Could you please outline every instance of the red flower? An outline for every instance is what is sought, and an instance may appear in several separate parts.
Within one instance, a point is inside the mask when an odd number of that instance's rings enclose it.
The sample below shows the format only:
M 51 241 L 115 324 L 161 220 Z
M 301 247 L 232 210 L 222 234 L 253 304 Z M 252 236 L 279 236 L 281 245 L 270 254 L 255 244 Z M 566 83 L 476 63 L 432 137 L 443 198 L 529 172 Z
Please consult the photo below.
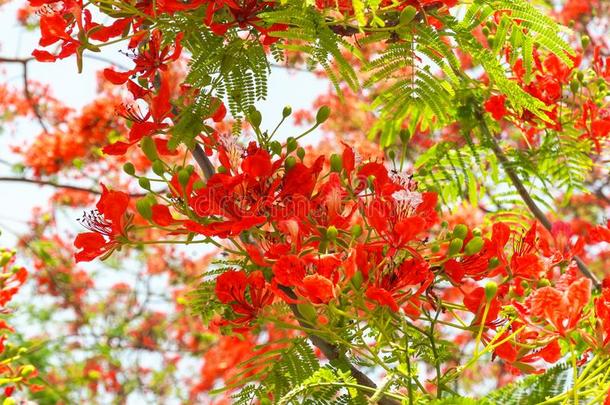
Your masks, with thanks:
M 305 276 L 297 288 L 299 294 L 309 299 L 313 304 L 326 304 L 335 297 L 334 287 L 332 281 L 325 277 L 319 274 L 316 274 Z
M 305 265 L 302 259 L 294 255 L 287 255 L 281 257 L 273 266 L 272 268 L 274 276 L 274 283 L 289 287 L 300 285 L 305 277 L 306 273 Z
M 262 272 L 255 271 L 248 275 L 243 271 L 230 270 L 220 274 L 216 280 L 215 292 L 219 301 L 226 304 L 230 304 L 232 308 L 239 317 L 235 322 L 241 324 L 249 322 L 255 319 L 260 309 L 269 304 L 273 301 L 273 294 L 268 288 Z
M 367 288 L 365 295 L 371 300 L 375 301 L 381 305 L 389 307 L 392 311 L 397 312 L 400 308 L 394 299 L 391 292 L 388 291 L 383 288 L 375 287 L 376 286 L 371 286 Z
M 75 254 L 76 262 L 90 261 L 99 256 L 103 255 L 107 255 L 120 245 L 120 237 L 125 235 L 127 226 L 129 225 L 130 218 L 126 213 L 129 202 L 129 196 L 123 192 L 115 191 L 109 191 L 102 183 L 102 194 L 96 206 L 97 210 L 86 214 L 82 220 L 83 225 L 91 231 L 77 235 L 74 244 L 77 249 L 83 249 Z
M 507 97 L 504 95 L 494 95 L 487 100 L 484 105 L 486 111 L 492 114 L 492 115 L 495 120 L 499 120 L 508 114 L 508 110 L 506 108 L 505 104 Z
M 566 289 L 562 290 L 552 287 L 543 287 L 535 291 L 528 297 L 527 302 L 530 313 L 533 316 L 543 318 L 552 324 L 558 333 L 564 336 L 571 330 L 576 327 L 582 316 L 582 310 L 589 300 L 591 295 L 591 280 L 587 278 L 580 278 L 569 285 Z

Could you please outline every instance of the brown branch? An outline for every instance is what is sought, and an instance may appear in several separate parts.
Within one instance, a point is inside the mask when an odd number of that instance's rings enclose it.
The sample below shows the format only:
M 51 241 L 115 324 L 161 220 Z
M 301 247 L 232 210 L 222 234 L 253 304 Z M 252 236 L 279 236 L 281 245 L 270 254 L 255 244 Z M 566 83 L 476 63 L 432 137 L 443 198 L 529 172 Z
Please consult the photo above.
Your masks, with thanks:
M 0 57 L 0 63 L 18 63 L 22 65 L 23 70 L 22 79 L 23 77 L 24 94 L 30 105 L 36 117 L 39 124 L 45 133 L 49 132 L 39 108 L 38 104 L 34 102 L 29 86 L 28 71 L 28 62 L 29 62 L 35 59 L 31 58 L 14 58 Z
M 477 118 L 479 122 L 479 126 L 484 135 L 488 140 L 493 151 L 496 157 L 517 191 L 528 208 L 534 216 L 547 230 L 551 231 L 552 227 L 552 223 L 548 218 L 544 212 L 540 209 L 527 190 L 516 172 L 512 167 L 508 159 L 492 134 L 483 117 L 483 114 L 480 110 L 477 114 Z M 578 256 L 574 256 L 575 261 L 582 274 L 591 280 L 596 288 L 600 288 L 601 284 L 597 277 Z
M 65 184 L 61 184 L 53 181 L 48 180 L 34 179 L 22 177 L 0 177 L 0 182 L 19 182 L 26 183 L 35 184 L 43 186 L 49 186 L 61 189 L 66 189 L 85 192 L 97 195 L 101 195 L 101 191 L 94 189 L 78 186 Z M 131 198 L 132 197 L 140 197 L 146 195 L 141 193 L 135 193 L 129 194 Z

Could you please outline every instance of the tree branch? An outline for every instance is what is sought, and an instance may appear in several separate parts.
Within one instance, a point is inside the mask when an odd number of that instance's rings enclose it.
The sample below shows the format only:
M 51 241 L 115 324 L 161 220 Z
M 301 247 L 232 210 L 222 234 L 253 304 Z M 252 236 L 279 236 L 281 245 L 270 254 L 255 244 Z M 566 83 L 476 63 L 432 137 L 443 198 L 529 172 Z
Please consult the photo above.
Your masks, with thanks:
M 552 227 L 552 223 L 548 218 L 544 212 L 540 209 L 527 190 L 516 172 L 512 167 L 508 159 L 499 145 L 495 137 L 491 132 L 484 119 L 482 111 L 477 111 L 477 118 L 479 122 L 479 126 L 484 135 L 488 140 L 493 151 L 496 157 L 517 191 L 528 208 L 534 216 L 547 230 L 551 231 Z M 591 280 L 596 288 L 600 288 L 601 284 L 597 277 L 578 256 L 574 256 L 575 261 L 582 274 Z
M 0 177 L 0 182 L 19 182 L 26 183 L 35 184 L 43 186 L 49 186 L 61 189 L 65 189 L 78 191 L 85 192 L 97 195 L 101 195 L 101 191 L 94 189 L 79 186 L 63 184 L 48 180 L 34 179 L 22 177 Z M 141 193 L 134 193 L 128 195 L 131 197 L 140 197 L 146 195 Z

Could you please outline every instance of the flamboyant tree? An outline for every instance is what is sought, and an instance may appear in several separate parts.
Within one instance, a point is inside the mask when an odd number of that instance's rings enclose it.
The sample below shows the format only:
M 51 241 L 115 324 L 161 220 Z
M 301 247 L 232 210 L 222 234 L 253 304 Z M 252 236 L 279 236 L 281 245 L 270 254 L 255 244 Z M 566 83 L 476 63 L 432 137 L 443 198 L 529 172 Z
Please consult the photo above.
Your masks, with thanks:
M 36 183 L 58 189 L 47 206 L 34 211 L 28 232 L 19 235 L 16 250 L 31 267 L 29 298 L 15 306 L 13 319 L 33 326 L 14 330 L 11 346 L 0 347 L 5 403 L 27 398 L 42 403 L 321 403 L 516 403 L 610 403 L 610 282 L 604 279 L 610 251 L 610 226 L 604 223 L 609 204 L 607 170 L 610 123 L 610 48 L 608 3 L 574 0 L 552 5 L 521 0 L 315 0 L 142 0 L 30 0 L 18 10 L 23 27 L 40 29 L 38 45 L 27 57 L 0 57 L 0 62 L 20 67 L 21 85 L 7 81 L 0 88 L 5 126 L 35 123 L 41 131 L 13 148 L 15 175 L 0 180 Z M 94 59 L 107 65 L 99 74 L 97 98 L 78 110 L 67 106 L 61 96 L 27 74 L 31 65 L 64 59 L 74 60 L 74 75 Z M 273 68 L 326 79 L 329 88 L 309 109 L 294 111 L 277 100 L 280 119 L 274 122 L 260 113 L 260 103 L 267 98 Z M 8 267 L 13 253 L 3 253 L 5 304 L 25 281 L 25 269 Z M 66 230 L 67 217 L 84 208 L 78 235 Z M 305 143 L 315 130 L 324 134 L 317 146 Z M 106 50 L 119 46 L 123 57 L 115 60 Z M 82 264 L 102 259 L 104 266 Z

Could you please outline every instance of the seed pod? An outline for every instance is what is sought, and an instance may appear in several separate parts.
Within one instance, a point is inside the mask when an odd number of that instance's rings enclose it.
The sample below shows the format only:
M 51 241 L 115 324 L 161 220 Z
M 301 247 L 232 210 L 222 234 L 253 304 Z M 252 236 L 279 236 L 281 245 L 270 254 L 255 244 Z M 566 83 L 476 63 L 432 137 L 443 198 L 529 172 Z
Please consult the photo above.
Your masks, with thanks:
M 142 150 L 147 158 L 151 161 L 155 161 L 155 160 L 159 159 L 156 147 L 154 140 L 151 137 L 147 136 L 142 138 L 140 145 Z
M 135 169 L 134 165 L 130 162 L 128 162 L 123 165 L 123 171 L 127 174 L 131 176 L 133 176 L 135 173 Z
M 492 300 L 495 296 L 497 292 L 498 287 L 497 283 L 493 281 L 489 281 L 485 286 L 484 290 L 485 292 L 485 297 L 488 302 Z
M 465 239 L 468 233 L 468 229 L 466 225 L 462 224 L 459 224 L 454 228 L 453 235 L 454 238 Z
M 473 255 L 480 252 L 484 245 L 484 240 L 481 236 L 477 236 L 473 238 L 466 244 L 466 245 L 464 249 L 464 253 L 469 256 Z
M 463 240 L 459 238 L 455 238 L 450 242 L 448 250 L 448 256 L 453 256 L 460 252 L 462 248 L 463 244 Z
M 331 109 L 327 106 L 322 106 L 318 111 L 316 115 L 316 125 L 319 125 L 326 121 L 330 115 Z
M 343 161 L 342 163 L 342 158 L 340 155 L 336 154 L 332 154 L 330 160 L 330 165 L 331 171 L 336 172 L 340 172 L 342 169 Z

